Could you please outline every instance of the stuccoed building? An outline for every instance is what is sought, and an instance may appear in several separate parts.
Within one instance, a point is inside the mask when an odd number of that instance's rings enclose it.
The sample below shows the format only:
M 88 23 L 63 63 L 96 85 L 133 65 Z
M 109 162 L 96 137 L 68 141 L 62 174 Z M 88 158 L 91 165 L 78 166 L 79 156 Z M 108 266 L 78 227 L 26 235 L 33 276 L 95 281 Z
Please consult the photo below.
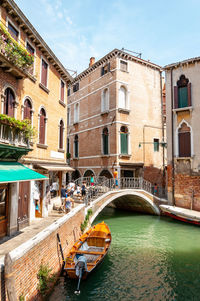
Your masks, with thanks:
M 169 199 L 174 205 L 186 208 L 189 208 L 200 211 L 200 142 L 199 119 L 200 111 L 199 100 L 200 88 L 199 84 L 200 76 L 200 58 L 198 57 L 165 66 L 166 80 L 166 95 L 167 117 L 167 158 L 168 180 L 168 193 Z
M 162 86 L 161 67 L 150 62 L 120 50 L 115 49 L 96 62 L 94 58 L 91 57 L 89 67 L 77 76 L 69 87 L 68 92 L 68 138 L 67 147 L 71 165 L 75 170 L 72 175 L 74 179 L 82 176 L 86 177 L 92 174 L 97 177 L 100 176 L 113 177 L 113 171 L 118 170 L 118 177 L 136 177 L 143 176 L 152 182 L 161 183 L 162 179 L 164 164 L 164 149 L 161 144 L 164 140 L 164 132 L 162 118 Z
M 0 119 L 0 236 L 14 233 L 22 227 L 26 225 L 34 218 L 47 216 L 48 212 L 52 206 L 50 190 L 52 183 L 57 183 L 57 195 L 61 186 L 65 181 L 65 175 L 69 168 L 66 163 L 66 147 L 67 85 L 71 77 L 39 34 L 18 7 L 13 0 L 1 0 L 0 15 L 0 90 L 1 96 Z M 33 140 L 31 128 L 34 128 L 35 135 Z

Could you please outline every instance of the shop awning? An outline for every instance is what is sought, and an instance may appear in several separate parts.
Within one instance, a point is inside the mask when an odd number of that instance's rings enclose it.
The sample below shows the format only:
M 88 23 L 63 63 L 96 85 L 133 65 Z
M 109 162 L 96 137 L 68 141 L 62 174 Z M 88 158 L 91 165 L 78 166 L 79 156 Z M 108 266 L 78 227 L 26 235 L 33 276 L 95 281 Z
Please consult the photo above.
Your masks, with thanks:
M 43 180 L 48 179 L 47 177 L 36 172 L 17 162 L 0 162 L 0 183 L 5 183 L 22 181 L 37 180 Z
M 67 172 L 72 171 L 70 172 L 74 171 L 74 169 L 66 165 L 67 166 L 52 165 L 37 165 L 37 167 L 50 171 L 65 171 Z

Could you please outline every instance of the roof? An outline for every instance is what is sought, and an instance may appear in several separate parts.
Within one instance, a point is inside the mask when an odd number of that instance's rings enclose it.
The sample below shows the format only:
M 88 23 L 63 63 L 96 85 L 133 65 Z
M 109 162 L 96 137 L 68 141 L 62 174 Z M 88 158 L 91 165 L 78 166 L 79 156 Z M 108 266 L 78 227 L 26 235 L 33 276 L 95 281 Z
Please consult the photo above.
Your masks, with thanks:
M 114 49 L 96 62 L 91 66 L 86 69 L 78 75 L 73 79 L 72 84 L 84 77 L 86 76 L 95 69 L 99 67 L 101 65 L 109 61 L 111 58 L 116 57 L 120 57 L 123 59 L 134 61 L 138 63 L 142 64 L 157 70 L 162 71 L 162 67 L 153 63 L 149 61 L 144 60 L 124 51 L 118 49 Z
M 191 58 L 186 60 L 180 61 L 179 62 L 170 64 L 165 66 L 163 69 L 166 70 L 178 67 L 186 64 L 190 64 L 200 61 L 200 57 L 194 57 L 196 58 Z
M 72 78 L 71 76 L 53 52 L 42 38 L 33 26 L 26 17 L 13 0 L 2 0 L 1 2 L 1 6 L 7 9 L 9 15 L 10 15 L 15 18 L 16 22 L 18 23 L 22 30 L 26 32 L 26 34 L 32 43 L 36 45 L 41 51 L 43 54 L 61 75 L 63 79 L 69 82 L 73 79 Z

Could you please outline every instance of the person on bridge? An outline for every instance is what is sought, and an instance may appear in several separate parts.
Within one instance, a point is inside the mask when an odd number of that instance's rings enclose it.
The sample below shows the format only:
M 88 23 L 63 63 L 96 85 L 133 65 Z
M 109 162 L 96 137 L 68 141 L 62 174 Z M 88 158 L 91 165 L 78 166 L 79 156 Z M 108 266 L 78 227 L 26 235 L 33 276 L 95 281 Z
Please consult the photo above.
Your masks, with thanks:
M 92 173 L 90 181 L 91 186 L 94 186 L 94 175 Z

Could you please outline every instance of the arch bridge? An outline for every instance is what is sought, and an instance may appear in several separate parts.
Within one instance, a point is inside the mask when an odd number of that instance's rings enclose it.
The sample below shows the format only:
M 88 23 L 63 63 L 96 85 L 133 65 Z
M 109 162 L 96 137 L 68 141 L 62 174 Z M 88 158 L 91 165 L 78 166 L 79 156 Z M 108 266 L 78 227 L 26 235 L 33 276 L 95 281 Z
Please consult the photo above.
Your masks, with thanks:
M 153 194 L 154 187 L 151 183 L 147 181 L 142 178 L 120 178 L 118 181 L 118 187 L 115 186 L 115 179 L 103 179 L 101 177 L 98 184 L 98 179 L 96 179 L 95 186 L 89 187 L 86 198 L 85 197 L 86 211 L 91 208 L 93 213 L 91 217 L 91 223 L 106 206 L 110 205 L 115 208 L 123 209 L 133 211 L 146 213 L 156 215 L 160 215 L 159 204 L 166 204 L 167 198 L 166 190 L 162 187 L 158 187 L 156 194 L 157 195 Z

